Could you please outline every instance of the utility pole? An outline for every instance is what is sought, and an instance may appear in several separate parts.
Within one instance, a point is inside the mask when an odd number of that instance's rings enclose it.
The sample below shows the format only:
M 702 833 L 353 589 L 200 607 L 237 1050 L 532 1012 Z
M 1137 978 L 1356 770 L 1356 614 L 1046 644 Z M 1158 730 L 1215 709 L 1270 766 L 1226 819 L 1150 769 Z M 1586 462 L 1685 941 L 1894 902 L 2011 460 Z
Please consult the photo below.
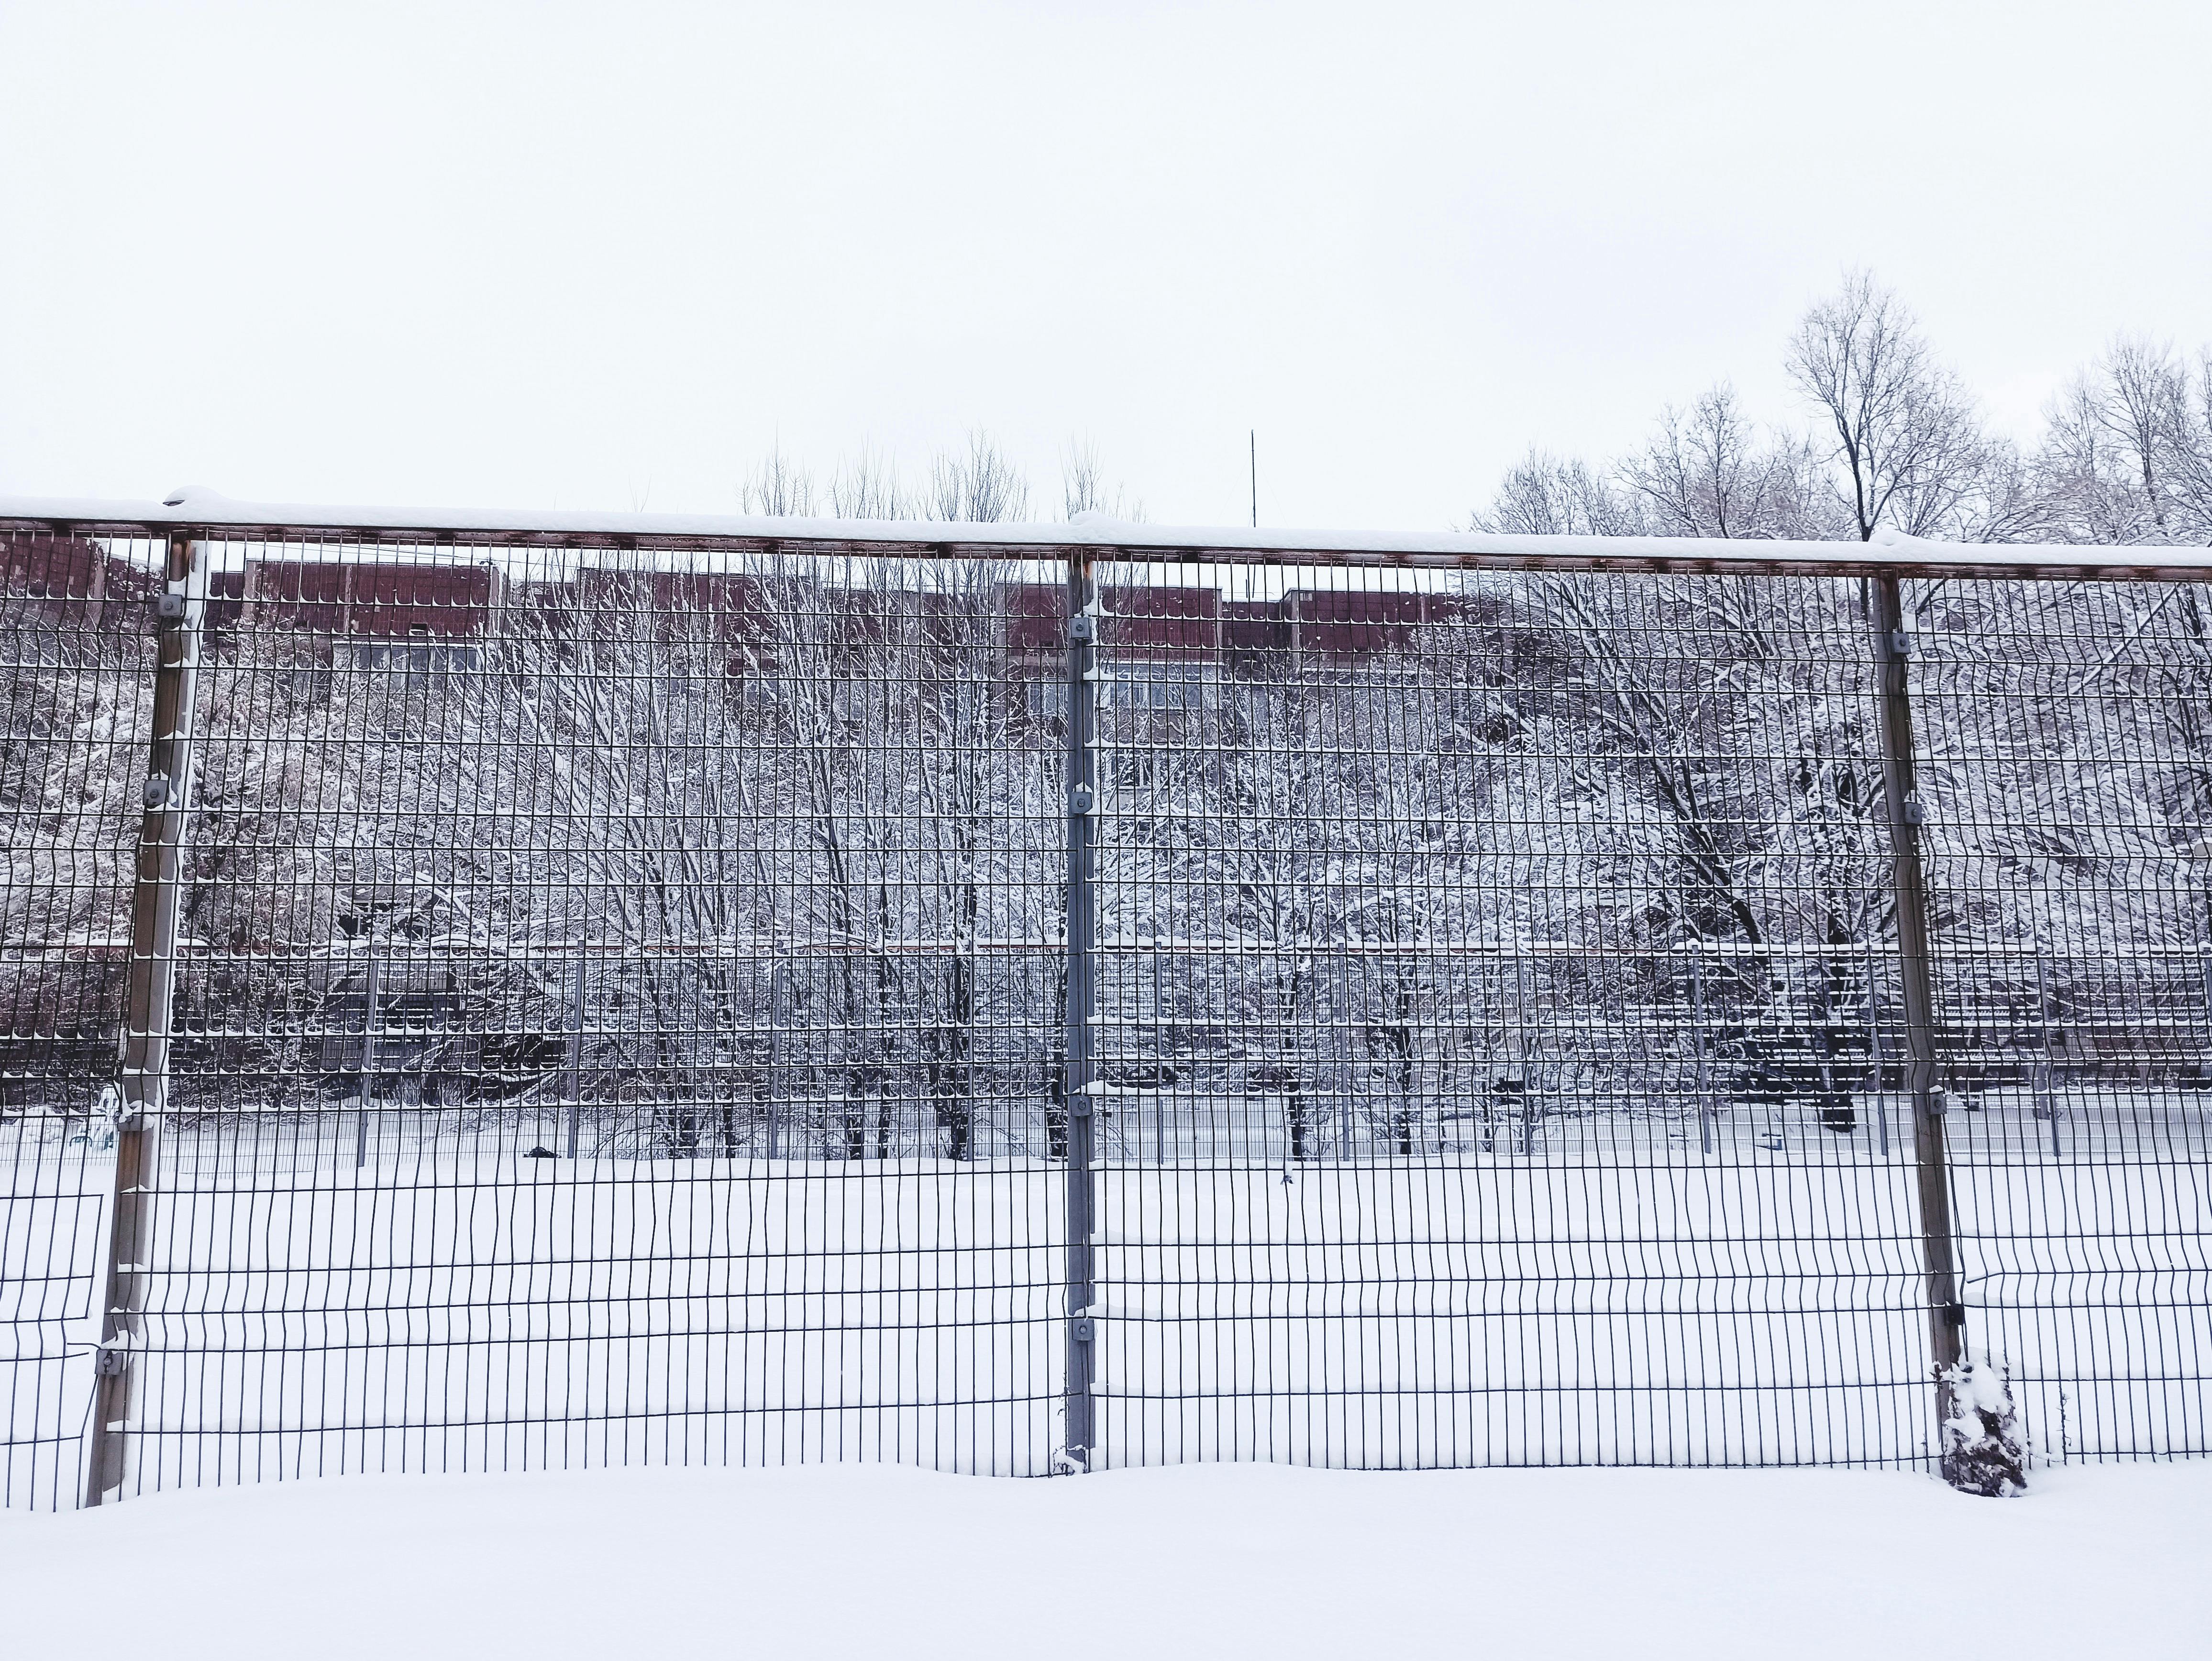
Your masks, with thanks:
M 1256 429 L 1250 429 L 1249 435 L 1249 472 L 1251 492 L 1251 526 L 1256 529 L 1257 522 L 1256 489 Z
M 128 1480 L 126 1427 L 142 1415 L 150 1355 L 143 1347 L 143 1313 L 152 1271 L 152 1231 L 160 1125 L 167 1107 L 176 967 L 192 780 L 196 691 L 207 585 L 204 546 L 179 532 L 167 541 L 162 586 L 156 597 L 157 649 L 152 733 L 134 879 L 131 951 L 120 1049 L 119 1104 L 94 1407 L 89 1428 L 84 1505 L 94 1506 Z

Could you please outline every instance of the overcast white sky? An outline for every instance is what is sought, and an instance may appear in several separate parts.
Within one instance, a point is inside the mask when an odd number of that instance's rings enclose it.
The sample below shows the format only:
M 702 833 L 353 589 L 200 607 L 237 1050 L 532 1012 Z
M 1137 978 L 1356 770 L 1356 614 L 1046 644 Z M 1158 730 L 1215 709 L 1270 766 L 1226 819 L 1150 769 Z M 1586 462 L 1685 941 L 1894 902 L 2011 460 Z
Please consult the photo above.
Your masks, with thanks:
M 1068 437 L 1085 434 L 1161 521 L 1241 523 L 1246 516 L 1246 429 L 1258 428 L 1263 523 L 1443 529 L 1460 522 L 1528 443 L 1601 453 L 1634 441 L 1662 404 L 1729 375 L 1765 417 L 1795 415 L 1778 362 L 1792 319 L 1851 263 L 1899 288 L 2001 422 L 2027 435 L 2052 386 L 2118 329 L 2212 342 L 2212 5 L 2192 3 L 1920 3 L 1005 4 L 122 4 L 0 0 L 0 492 L 150 496 L 186 481 L 264 500 L 720 511 L 771 441 L 827 465 L 868 441 L 909 465 L 981 424 L 1024 461 L 1050 501 Z

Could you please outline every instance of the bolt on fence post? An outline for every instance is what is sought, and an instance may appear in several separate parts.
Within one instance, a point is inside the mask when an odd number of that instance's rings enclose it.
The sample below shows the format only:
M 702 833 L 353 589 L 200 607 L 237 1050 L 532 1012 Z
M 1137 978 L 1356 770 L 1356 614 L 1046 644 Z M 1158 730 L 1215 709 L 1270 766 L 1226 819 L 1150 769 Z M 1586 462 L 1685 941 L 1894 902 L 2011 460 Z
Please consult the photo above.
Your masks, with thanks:
M 1095 1295 L 1093 1248 L 1096 1211 L 1096 1122 L 1092 1094 L 1095 992 L 1095 836 L 1097 790 L 1096 712 L 1097 587 L 1090 552 L 1071 550 L 1068 575 L 1066 822 L 1066 989 L 1064 1093 L 1066 1109 L 1066 1196 L 1067 1314 L 1065 1455 L 1071 1466 L 1090 1469 L 1094 1445 Z
M 123 1486 L 127 1475 L 126 1427 L 142 1413 L 145 1360 L 134 1342 L 142 1337 L 152 1238 L 154 1186 L 160 1122 L 167 1106 L 177 951 L 192 778 L 196 690 L 206 592 L 204 546 L 179 532 L 167 540 L 159 605 L 152 735 L 133 886 L 131 952 L 120 1046 L 120 1099 L 94 1407 L 89 1427 L 84 1504 L 91 1507 Z
M 1904 630 L 1899 577 L 1887 574 L 1872 578 L 1873 622 L 1879 684 L 1885 806 L 1891 845 L 1893 891 L 1896 910 L 1904 1022 L 1931 1351 L 1936 1370 L 1937 1423 L 1946 1424 L 1954 1417 L 1951 1378 L 1962 1359 L 1964 1311 L 1960 1299 L 1945 1128 L 1936 1080 L 1935 1012 L 1925 875 L 1921 847 L 1922 809 L 1916 791 L 1913 730 L 1909 691 L 1910 642 Z M 1964 1475 L 1946 1447 L 1942 1457 L 1942 1474 L 1954 1487 L 1979 1491 Z

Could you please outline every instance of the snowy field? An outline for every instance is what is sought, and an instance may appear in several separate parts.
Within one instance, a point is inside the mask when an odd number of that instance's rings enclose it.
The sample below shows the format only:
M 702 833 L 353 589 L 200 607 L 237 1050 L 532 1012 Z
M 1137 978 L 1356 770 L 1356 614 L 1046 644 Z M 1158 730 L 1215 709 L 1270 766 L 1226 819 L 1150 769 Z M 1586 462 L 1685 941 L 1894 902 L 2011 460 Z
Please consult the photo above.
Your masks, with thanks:
M 521 1120 L 458 1136 L 428 1114 L 389 1114 L 365 1141 L 353 1116 L 198 1129 L 164 1141 L 130 1492 L 352 1472 L 875 1461 L 1023 1476 L 1047 1473 L 1065 1439 L 1064 1172 L 1047 1161 L 546 1160 L 526 1156 L 558 1126 Z M 1901 1148 L 1880 1155 L 1869 1117 L 1859 1138 L 1730 1139 L 1706 1155 L 1690 1129 L 1601 1139 L 1554 1123 L 1534 1158 L 1505 1150 L 1401 1163 L 1168 1166 L 1112 1163 L 1098 1173 L 1097 1393 L 1099 1467 L 1234 1459 L 1388 1468 L 1547 1463 L 1909 1463 L 1926 1457 L 1931 1430 L 1912 1172 Z M 1972 1338 L 2013 1366 L 2030 1439 L 2053 1457 L 2204 1451 L 2212 1324 L 2204 1229 L 2212 1189 L 2194 1142 L 2048 1156 L 2034 1122 L 1987 1113 L 1962 1151 L 1958 1178 Z M 18 1359 L 0 1371 L 12 1402 L 9 1504 L 70 1504 L 90 1390 L 91 1314 L 109 1159 L 51 1140 L 16 1125 L 0 1287 Z
M 878 1466 L 753 1471 L 639 1470 L 471 1477 L 374 1476 L 174 1494 L 84 1513 L 0 1516 L 0 1640 L 15 1656 L 68 1656 L 131 1635 L 179 1661 L 527 1658 L 538 1661 L 660 1655 L 839 1658 L 1186 1657 L 1212 1661 L 1368 1657 L 1842 1661 L 1960 1648 L 2013 1661 L 2195 1661 L 2212 1626 L 2212 1462 L 2038 1470 L 2027 1497 L 2002 1502 L 1956 1496 L 1931 1477 L 1901 1472 L 1564 1470 L 1352 1474 L 1247 1465 L 1194 1466 L 1036 1482 L 981 1482 Z

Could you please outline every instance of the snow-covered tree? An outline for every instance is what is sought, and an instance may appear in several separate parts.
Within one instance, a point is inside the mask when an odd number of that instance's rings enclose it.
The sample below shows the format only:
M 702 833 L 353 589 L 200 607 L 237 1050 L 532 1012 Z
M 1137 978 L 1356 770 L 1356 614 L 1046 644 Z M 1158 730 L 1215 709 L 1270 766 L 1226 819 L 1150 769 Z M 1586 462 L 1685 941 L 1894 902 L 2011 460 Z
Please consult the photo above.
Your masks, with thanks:
M 27 593 L 23 572 L 45 573 L 54 551 L 27 538 L 0 546 L 10 557 L 11 592 L 0 594 L 0 1025 L 10 1072 L 26 1081 L 22 1092 L 46 1105 L 88 1108 L 111 1065 L 124 991 L 124 950 L 131 937 L 131 897 L 152 718 L 151 647 L 143 624 L 144 607 L 120 592 L 103 604 L 54 593 Z
M 2212 348 L 2191 364 L 2167 344 L 2124 335 L 2064 388 L 2047 411 L 2045 433 L 2037 466 L 2051 524 L 2062 536 L 2075 542 L 2212 543 Z

